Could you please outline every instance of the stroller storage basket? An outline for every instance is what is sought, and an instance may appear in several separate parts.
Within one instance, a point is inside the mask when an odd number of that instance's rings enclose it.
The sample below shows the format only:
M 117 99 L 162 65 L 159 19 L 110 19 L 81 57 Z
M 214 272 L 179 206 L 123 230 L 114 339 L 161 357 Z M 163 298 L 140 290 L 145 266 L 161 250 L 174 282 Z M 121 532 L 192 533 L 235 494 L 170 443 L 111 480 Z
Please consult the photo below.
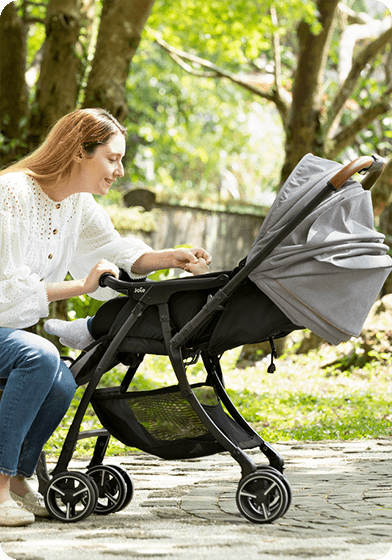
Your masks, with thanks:
M 122 393 L 120 387 L 100 389 L 96 391 L 92 400 L 92 404 L 99 419 L 108 432 L 126 445 L 136 448 L 165 459 L 182 459 L 200 457 L 226 451 L 213 437 L 195 413 L 186 398 L 182 396 L 178 385 L 150 391 Z M 246 433 L 223 409 L 212 388 L 203 384 L 196 384 L 191 387 L 198 395 L 205 411 L 222 432 L 242 449 L 250 449 L 262 445 L 262 440 L 256 435 Z

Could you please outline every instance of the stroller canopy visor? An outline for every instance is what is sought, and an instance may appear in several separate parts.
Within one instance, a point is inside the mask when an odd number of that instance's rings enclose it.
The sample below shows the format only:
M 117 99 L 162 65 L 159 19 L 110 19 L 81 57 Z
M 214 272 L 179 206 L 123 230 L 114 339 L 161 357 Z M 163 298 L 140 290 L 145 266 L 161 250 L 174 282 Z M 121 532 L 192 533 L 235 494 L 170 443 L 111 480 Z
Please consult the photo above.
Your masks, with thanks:
M 387 254 L 388 246 L 384 244 L 384 236 L 374 230 L 373 211 L 370 192 L 363 190 L 359 182 L 349 179 L 342 188 L 333 193 L 301 222 L 248 277 L 296 324 L 308 328 L 329 342 L 336 344 L 360 334 L 363 324 L 387 277 L 392 268 L 392 260 Z M 248 261 L 260 251 L 283 227 L 294 216 L 312 199 L 343 166 L 338 163 L 308 154 L 301 160 L 279 192 L 269 212 L 247 257 Z

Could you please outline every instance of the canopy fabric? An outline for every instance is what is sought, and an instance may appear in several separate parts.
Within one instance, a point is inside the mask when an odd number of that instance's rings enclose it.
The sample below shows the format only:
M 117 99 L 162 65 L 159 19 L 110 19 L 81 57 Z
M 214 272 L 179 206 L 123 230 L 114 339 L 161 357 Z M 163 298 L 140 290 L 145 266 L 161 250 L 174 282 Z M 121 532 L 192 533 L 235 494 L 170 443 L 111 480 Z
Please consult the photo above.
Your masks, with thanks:
M 292 231 L 248 277 L 274 302 L 293 323 L 308 328 L 332 344 L 336 344 L 360 334 L 364 322 L 386 279 L 392 268 L 392 259 L 387 255 L 388 247 L 384 242 L 384 236 L 374 230 L 373 211 L 370 192 L 364 191 L 359 182 L 349 179 L 338 191 L 333 192 Z M 279 192 L 269 212 L 247 257 L 248 263 L 284 226 L 295 215 L 326 186 L 328 181 L 342 168 L 341 164 L 308 154 L 301 160 Z

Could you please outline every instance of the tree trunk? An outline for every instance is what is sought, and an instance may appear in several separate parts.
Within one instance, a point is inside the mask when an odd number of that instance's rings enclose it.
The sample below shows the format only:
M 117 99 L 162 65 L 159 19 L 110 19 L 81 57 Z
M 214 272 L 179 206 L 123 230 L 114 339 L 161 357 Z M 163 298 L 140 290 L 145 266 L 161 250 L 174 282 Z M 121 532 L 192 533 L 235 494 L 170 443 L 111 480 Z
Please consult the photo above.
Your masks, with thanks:
M 31 110 L 28 139 L 29 149 L 35 148 L 46 136 L 50 126 L 64 115 L 75 109 L 78 97 L 82 75 L 82 46 L 78 43 L 81 24 L 81 17 L 78 5 L 78 0 L 50 0 L 48 5 L 46 19 L 46 37 L 39 79 L 37 85 L 35 101 Z
M 374 212 L 376 216 L 382 215 L 385 210 L 392 202 L 392 160 L 389 160 L 387 163 L 383 173 L 375 185 L 371 190 L 372 197 L 372 201 Z M 389 235 L 392 233 L 391 231 L 385 232 L 387 231 L 381 230 Z M 389 224 L 389 230 L 391 229 L 392 223 L 391 221 Z
M 0 82 L 1 86 L 0 93 L 0 120 L 1 132 L 7 139 L 18 139 L 21 126 L 28 110 L 28 96 L 27 87 L 25 82 L 26 58 L 26 31 L 23 21 L 19 18 L 15 2 L 11 2 L 3 10 L 0 17 Z
M 318 0 L 317 5 L 319 12 L 319 20 L 323 30 L 317 35 L 313 34 L 308 24 L 304 22 L 300 23 L 298 30 L 299 51 L 298 62 L 293 85 L 293 98 L 286 132 L 287 136 L 285 162 L 282 169 L 282 182 L 286 179 L 303 156 L 310 152 L 317 153 L 317 139 L 320 126 L 321 92 L 323 73 L 325 66 L 335 14 L 339 0 Z
M 129 75 L 131 62 L 140 42 L 142 32 L 155 0 L 103 0 L 103 6 L 97 42 L 95 55 L 85 92 L 84 107 L 103 107 L 110 111 L 120 122 L 124 121 L 128 113 L 128 108 L 126 98 L 126 81 Z

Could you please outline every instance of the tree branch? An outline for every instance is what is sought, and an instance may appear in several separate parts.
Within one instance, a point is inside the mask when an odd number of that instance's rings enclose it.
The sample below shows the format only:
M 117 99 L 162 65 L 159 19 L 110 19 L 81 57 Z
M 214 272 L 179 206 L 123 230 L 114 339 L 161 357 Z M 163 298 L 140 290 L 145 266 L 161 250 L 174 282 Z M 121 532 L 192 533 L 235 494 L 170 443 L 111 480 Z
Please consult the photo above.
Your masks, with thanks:
M 375 118 L 391 109 L 392 102 L 391 98 L 392 92 L 392 85 L 391 83 L 384 93 L 382 98 L 363 111 L 351 124 L 341 130 L 331 141 L 329 150 L 327 143 L 326 150 L 326 157 L 333 160 L 338 154 L 352 142 L 360 130 L 365 129 Z
M 368 23 L 372 19 L 367 13 L 361 12 L 360 13 L 356 12 L 341 2 L 339 2 L 338 9 L 339 13 L 343 15 L 348 19 L 350 24 L 364 24 Z
M 340 115 L 345 103 L 349 98 L 357 85 L 359 79 L 363 70 L 368 63 L 372 61 L 377 54 L 381 51 L 388 42 L 392 40 L 392 27 L 391 27 L 361 51 L 353 61 L 352 67 L 346 79 L 337 93 L 328 110 L 326 122 L 324 128 L 325 139 L 330 135 L 336 121 Z
M 197 77 L 215 78 L 220 77 L 215 71 L 207 72 L 199 71 L 195 69 L 195 68 L 188 64 L 178 55 L 176 53 L 167 51 L 170 57 L 182 68 L 187 72 Z
M 281 63 L 281 59 L 280 42 L 279 34 L 276 30 L 273 34 L 274 65 L 275 84 L 278 91 L 279 91 L 282 85 Z M 275 6 L 271 6 L 270 10 L 272 23 L 277 29 L 278 25 L 278 21 Z
M 273 34 L 274 71 L 275 84 L 274 91 L 275 99 L 274 101 L 281 115 L 283 126 L 286 126 L 289 111 L 291 104 L 291 99 L 287 103 L 287 93 L 282 86 L 281 54 L 281 49 L 279 33 L 276 30 Z M 270 13 L 271 11 L 271 20 L 273 25 L 277 28 L 278 26 L 278 20 L 276 10 L 274 6 L 271 6 Z
M 34 24 L 38 23 L 45 24 L 45 19 L 37 17 L 34 17 L 26 16 L 22 18 L 24 23 L 27 24 Z
M 284 122 L 287 116 L 289 108 L 287 104 L 281 97 L 276 89 L 273 89 L 272 93 L 267 93 L 253 86 L 244 80 L 206 60 L 197 56 L 175 48 L 170 45 L 160 37 L 156 37 L 155 42 L 170 55 L 173 60 L 189 73 L 199 77 L 220 78 L 226 78 L 237 85 L 258 96 L 274 103 L 277 107 L 283 121 Z M 201 72 L 196 70 L 191 66 L 185 63 L 184 60 L 188 60 L 192 63 L 204 68 L 208 68 L 211 72 Z

